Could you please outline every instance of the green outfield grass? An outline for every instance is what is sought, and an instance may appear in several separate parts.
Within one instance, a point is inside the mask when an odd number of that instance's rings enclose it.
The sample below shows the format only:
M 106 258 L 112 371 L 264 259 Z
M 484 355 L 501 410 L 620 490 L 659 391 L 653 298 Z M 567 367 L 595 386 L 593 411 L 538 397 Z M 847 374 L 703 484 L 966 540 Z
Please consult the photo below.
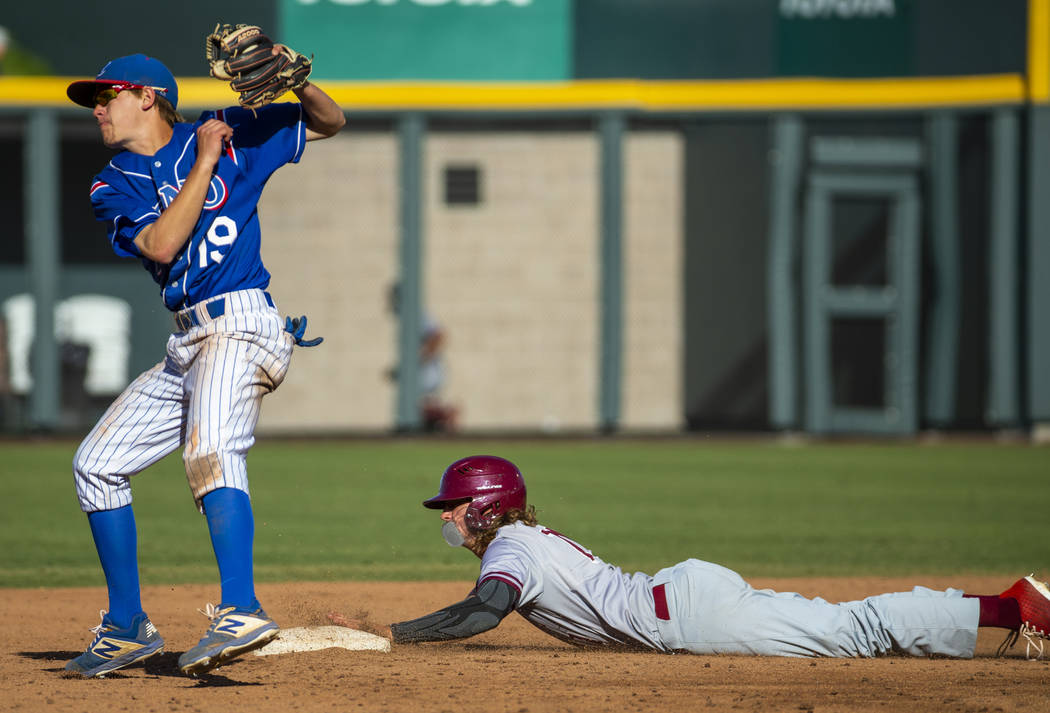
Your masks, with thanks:
M 591 548 L 596 554 L 629 570 L 653 571 L 689 557 L 712 560 L 752 576 L 973 573 L 1050 574 L 1050 548 L 1044 523 L 1050 507 L 1050 450 L 1025 445 L 987 443 L 782 445 L 772 441 L 636 440 L 485 441 L 392 439 L 369 441 L 262 441 L 250 452 L 249 465 L 256 519 L 256 571 L 259 581 L 369 579 L 469 579 L 477 575 L 477 562 L 467 551 L 450 549 L 440 537 L 438 515 L 419 504 L 435 492 L 443 466 L 461 456 L 484 451 L 513 459 L 523 468 L 542 522 Z M 104 584 L 86 522 L 75 501 L 70 465 L 74 442 L 1 442 L 0 585 L 23 587 Z M 214 582 L 217 576 L 205 521 L 191 504 L 179 457 L 171 457 L 136 477 L 134 487 L 143 583 Z

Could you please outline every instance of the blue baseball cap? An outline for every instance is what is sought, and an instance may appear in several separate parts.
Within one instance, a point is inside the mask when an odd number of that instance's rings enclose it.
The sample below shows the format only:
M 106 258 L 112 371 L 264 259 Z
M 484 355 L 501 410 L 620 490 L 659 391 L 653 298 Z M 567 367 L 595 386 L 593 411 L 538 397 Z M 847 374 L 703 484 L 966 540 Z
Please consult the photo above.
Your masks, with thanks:
M 133 88 L 151 87 L 161 96 L 171 103 L 172 107 L 177 108 L 178 90 L 174 77 L 164 64 L 157 59 L 141 54 L 134 54 L 113 59 L 101 69 L 94 80 L 81 80 L 71 83 L 67 89 L 67 95 L 76 104 L 90 108 L 95 106 L 94 97 L 99 90 L 108 87 Z

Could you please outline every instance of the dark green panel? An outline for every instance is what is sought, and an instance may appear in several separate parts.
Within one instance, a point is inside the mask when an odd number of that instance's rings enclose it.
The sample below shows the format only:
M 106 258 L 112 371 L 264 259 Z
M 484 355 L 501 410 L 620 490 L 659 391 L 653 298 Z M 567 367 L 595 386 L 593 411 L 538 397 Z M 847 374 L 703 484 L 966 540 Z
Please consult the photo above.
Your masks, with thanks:
M 954 427 L 971 429 L 985 427 L 985 419 L 989 406 L 986 383 L 990 311 L 989 292 L 990 274 L 988 269 L 991 237 L 991 208 L 989 200 L 992 173 L 990 117 L 985 115 L 966 116 L 960 121 L 957 200 L 959 205 L 957 243 L 959 251 L 961 291 L 959 309 L 961 317 L 958 327 L 958 357 L 955 387 L 957 399 L 953 420 Z
M 918 75 L 960 75 L 990 73 L 1024 73 L 1026 69 L 1026 36 L 1028 0 L 973 0 L 931 1 L 916 3 L 913 14 L 917 32 L 914 54 L 915 68 Z
M 781 4 L 777 36 L 776 74 L 783 76 L 830 76 L 843 77 L 906 76 L 914 74 L 912 0 L 875 0 L 840 4 L 852 8 L 851 12 L 822 9 L 830 3 L 816 3 L 811 0 L 785 0 Z
M 104 3 L 88 2 L 18 2 L 17 12 L 4 12 L 3 24 L 21 47 L 42 59 L 53 74 L 68 76 L 94 75 L 108 60 L 118 56 L 141 52 L 159 58 L 177 76 L 204 76 L 208 74 L 204 53 L 204 37 L 214 29 L 217 22 L 258 24 L 269 32 L 278 33 L 274 0 L 225 0 L 220 4 L 203 0 L 185 0 L 175 3 L 153 3 L 136 0 L 108 0 Z
M 767 76 L 773 69 L 772 52 L 776 24 L 776 0 L 614 0 L 577 0 L 574 47 L 575 77 L 581 78 L 637 77 L 642 78 L 736 78 Z
M 770 171 L 770 131 L 764 119 L 734 122 L 703 122 L 686 129 L 685 204 L 684 326 L 685 344 L 684 378 L 686 419 L 690 429 L 730 428 L 739 429 L 768 428 L 768 352 L 766 273 L 768 250 Z
M 574 49 L 575 75 L 580 78 L 622 77 L 724 79 L 806 75 L 836 77 L 964 75 L 1025 72 L 1026 0 L 1005 0 L 993 3 L 983 0 L 629 0 L 577 0 Z

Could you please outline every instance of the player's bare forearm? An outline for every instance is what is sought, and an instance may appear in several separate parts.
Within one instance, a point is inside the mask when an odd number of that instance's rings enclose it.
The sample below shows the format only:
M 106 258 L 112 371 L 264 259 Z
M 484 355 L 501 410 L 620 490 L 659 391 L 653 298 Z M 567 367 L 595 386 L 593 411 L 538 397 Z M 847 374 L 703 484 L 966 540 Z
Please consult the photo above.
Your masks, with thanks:
M 186 242 L 198 220 L 210 188 L 211 176 L 226 143 L 232 136 L 232 128 L 220 121 L 212 118 L 197 129 L 197 157 L 190 172 L 173 201 L 163 211 L 157 221 L 140 231 L 135 239 L 135 244 L 146 258 L 161 264 L 170 264 Z
M 176 197 L 156 221 L 139 232 L 134 240 L 142 255 L 159 264 L 170 264 L 177 256 L 191 234 L 202 210 L 209 188 L 211 176 L 211 168 L 199 168 L 196 164 Z
M 302 87 L 293 91 L 301 102 L 306 118 L 306 141 L 327 138 L 334 135 L 346 124 L 345 116 L 341 108 L 320 88 L 308 82 Z

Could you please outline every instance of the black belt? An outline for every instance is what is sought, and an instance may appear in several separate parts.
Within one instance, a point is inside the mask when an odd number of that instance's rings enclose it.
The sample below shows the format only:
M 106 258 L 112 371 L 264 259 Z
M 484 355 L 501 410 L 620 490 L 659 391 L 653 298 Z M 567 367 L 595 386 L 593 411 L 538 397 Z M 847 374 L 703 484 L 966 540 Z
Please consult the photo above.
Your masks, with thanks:
M 188 308 L 175 314 L 174 319 L 176 327 L 181 331 L 185 332 L 194 327 L 200 326 L 202 322 L 195 308 Z M 224 315 L 226 303 L 225 297 L 206 303 L 205 308 L 211 320 L 213 320 Z M 274 303 L 271 296 L 268 292 L 263 292 L 264 296 L 270 307 L 274 307 Z

